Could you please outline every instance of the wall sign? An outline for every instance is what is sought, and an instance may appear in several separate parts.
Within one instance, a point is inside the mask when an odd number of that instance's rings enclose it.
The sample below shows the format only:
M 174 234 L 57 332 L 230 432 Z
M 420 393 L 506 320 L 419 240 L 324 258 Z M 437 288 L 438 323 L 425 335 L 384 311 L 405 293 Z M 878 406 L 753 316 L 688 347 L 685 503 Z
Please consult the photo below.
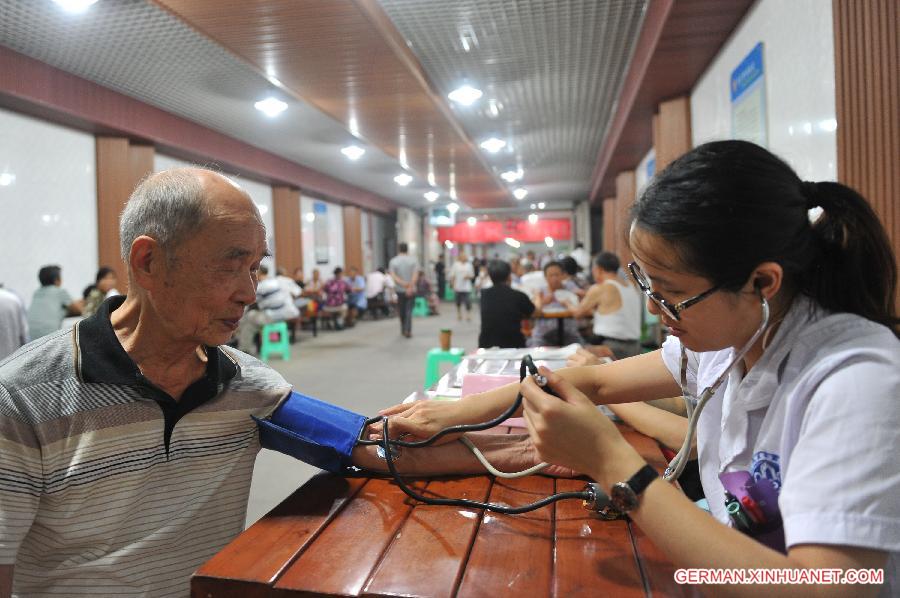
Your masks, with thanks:
M 313 229 L 315 253 L 315 259 L 317 264 L 328 264 L 330 260 L 329 225 L 327 205 L 323 202 L 316 201 L 313 205 L 313 212 L 315 216 Z
M 731 133 L 733 138 L 750 141 L 762 146 L 767 146 L 765 74 L 763 60 L 763 45 L 760 41 L 732 72 L 730 80 L 731 114 Z

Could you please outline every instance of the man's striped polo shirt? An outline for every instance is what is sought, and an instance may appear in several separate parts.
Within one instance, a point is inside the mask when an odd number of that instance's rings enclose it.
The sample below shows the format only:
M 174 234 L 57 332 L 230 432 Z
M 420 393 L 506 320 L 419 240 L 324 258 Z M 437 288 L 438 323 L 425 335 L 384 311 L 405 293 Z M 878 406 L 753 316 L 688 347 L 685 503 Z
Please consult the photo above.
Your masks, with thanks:
M 146 380 L 117 340 L 108 316 L 125 298 L 107 300 L 98 312 L 69 331 L 61 331 L 28 344 L 0 364 L 0 564 L 14 564 L 14 591 L 24 596 L 65 595 L 155 596 L 188 595 L 190 574 L 240 532 L 244 521 L 253 465 L 260 445 L 252 415 L 266 417 L 291 388 L 280 375 L 254 358 L 231 349 L 207 347 L 207 374 L 189 387 L 177 402 Z

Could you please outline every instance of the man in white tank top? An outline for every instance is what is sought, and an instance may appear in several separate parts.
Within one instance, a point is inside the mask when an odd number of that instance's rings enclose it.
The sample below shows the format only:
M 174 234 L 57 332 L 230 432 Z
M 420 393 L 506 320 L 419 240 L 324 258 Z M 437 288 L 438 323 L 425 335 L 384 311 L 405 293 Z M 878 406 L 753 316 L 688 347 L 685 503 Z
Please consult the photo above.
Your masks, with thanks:
M 579 304 L 571 307 L 574 317 L 582 317 L 593 316 L 593 338 L 587 339 L 593 344 L 600 344 L 608 346 L 618 359 L 640 354 L 641 316 L 641 296 L 635 287 L 619 278 L 618 273 L 620 262 L 615 254 L 608 252 L 601 252 L 592 264 L 592 273 L 595 283 L 588 290 L 585 296 Z

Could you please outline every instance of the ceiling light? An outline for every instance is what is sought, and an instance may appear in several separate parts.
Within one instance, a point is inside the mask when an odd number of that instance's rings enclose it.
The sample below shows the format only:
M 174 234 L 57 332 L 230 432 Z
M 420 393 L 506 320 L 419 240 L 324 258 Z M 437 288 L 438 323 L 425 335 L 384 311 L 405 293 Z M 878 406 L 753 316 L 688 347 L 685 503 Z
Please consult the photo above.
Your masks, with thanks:
M 469 216 L 466 221 L 469 226 L 474 226 L 477 224 L 477 220 L 478 219 L 473 216 Z
M 528 195 L 528 191 L 526 189 L 522 188 L 518 188 L 513 191 L 513 193 L 514 197 L 518 200 L 522 200 L 523 199 Z
M 406 173 L 402 173 L 396 176 L 392 179 L 400 186 L 407 186 L 413 179 L 413 177 Z
M 480 147 L 492 153 L 496 153 L 506 146 L 506 142 L 503 140 L 493 137 L 486 140 L 481 143 Z
M 437 192 L 433 191 L 429 191 L 425 193 L 424 192 L 424 196 L 429 202 L 433 202 L 438 199 L 439 195 Z
M 313 212 L 307 212 L 305 216 L 306 221 L 311 223 L 315 221 L 315 213 Z
M 454 245 L 452 241 L 448 240 L 447 239 L 444 243 L 444 246 L 448 249 L 453 249 Z
M 554 240 L 552 237 L 548 236 L 543 240 L 548 248 L 552 248 L 554 245 Z
M 358 160 L 365 153 L 364 149 L 358 146 L 354 145 L 350 145 L 341 149 L 341 153 L 351 160 Z
M 530 209 L 533 210 L 537 209 L 537 204 L 532 203 L 530 206 Z
M 532 213 L 528 215 L 528 220 L 530 224 L 536 224 L 538 221 L 538 216 L 536 213 Z
M 505 239 L 505 243 L 511 247 L 515 248 L 519 248 L 522 244 L 517 240 L 513 238 L 509 237 L 508 237 L 506 238 Z
M 490 99 L 488 102 L 488 113 L 490 117 L 494 118 L 498 117 L 503 106 L 502 103 L 495 99 Z
M 500 174 L 501 178 L 505 181 L 511 183 L 520 180 L 523 176 L 523 170 L 519 169 L 515 171 L 507 171 Z
M 284 102 L 274 97 L 269 97 L 265 99 L 257 102 L 253 105 L 256 109 L 264 113 L 268 117 L 273 118 L 282 112 L 287 109 L 288 105 Z
M 447 209 L 451 214 L 455 214 L 460 208 L 460 206 L 456 203 L 451 203 L 447 205 Z
M 483 92 L 480 90 L 468 85 L 464 85 L 448 93 L 448 98 L 454 102 L 462 105 L 469 106 L 482 97 Z
M 537 205 L 538 209 L 539 209 L 543 210 L 546 206 L 547 205 L 543 202 L 539 202 Z
M 78 13 L 86 11 L 89 7 L 97 2 L 97 0 L 52 0 L 58 5 L 66 11 L 72 13 Z
M 0 186 L 8 186 L 14 183 L 16 178 L 15 174 L 9 173 L 0 173 Z

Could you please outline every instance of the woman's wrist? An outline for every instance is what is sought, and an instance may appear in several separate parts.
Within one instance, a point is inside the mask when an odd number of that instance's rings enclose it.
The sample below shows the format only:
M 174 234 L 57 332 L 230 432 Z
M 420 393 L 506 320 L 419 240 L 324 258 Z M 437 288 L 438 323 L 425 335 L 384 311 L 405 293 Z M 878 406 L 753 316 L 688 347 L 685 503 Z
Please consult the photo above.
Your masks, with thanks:
M 625 439 L 621 437 L 613 440 L 598 439 L 596 451 L 597 459 L 597 465 L 589 474 L 605 491 L 609 491 L 614 484 L 627 480 L 647 463 L 640 455 Z

